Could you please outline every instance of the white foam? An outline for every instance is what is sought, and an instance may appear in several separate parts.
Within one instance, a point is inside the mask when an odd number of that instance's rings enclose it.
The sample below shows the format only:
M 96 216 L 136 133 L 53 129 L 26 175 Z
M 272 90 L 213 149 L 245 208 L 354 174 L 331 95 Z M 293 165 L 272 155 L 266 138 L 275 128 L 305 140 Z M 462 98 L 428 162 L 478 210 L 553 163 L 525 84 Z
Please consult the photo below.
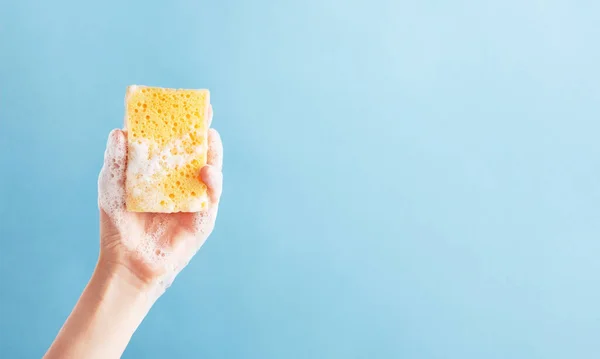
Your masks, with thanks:
M 114 220 L 117 225 L 122 221 L 123 213 L 125 205 L 125 191 L 124 187 L 125 181 L 125 174 L 127 155 L 127 147 L 124 135 L 119 130 L 114 130 L 110 133 L 105 152 L 104 160 L 104 164 L 100 173 L 98 183 L 98 197 L 99 207 L 105 211 L 110 218 Z
M 129 144 L 129 158 L 127 162 L 127 177 L 131 182 L 127 184 L 127 188 L 135 188 L 135 192 L 131 193 L 140 201 L 141 206 L 151 208 L 156 204 L 164 201 L 167 211 L 173 211 L 175 208 L 174 203 L 158 188 L 158 184 L 164 181 L 166 175 L 171 171 L 190 163 L 206 150 L 206 142 L 197 147 L 193 153 L 186 153 L 183 144 L 183 136 L 173 140 L 166 144 L 160 152 L 156 152 L 156 146 L 151 141 L 144 139 L 133 141 Z M 206 194 L 196 197 L 189 196 L 183 200 L 183 205 L 193 211 L 200 211 L 202 208 L 202 202 L 206 203 L 208 199 Z M 140 183 L 139 178 L 143 178 L 145 183 Z
M 114 130 L 109 136 L 105 153 L 103 166 L 98 179 L 98 204 L 114 224 L 123 244 L 132 255 L 138 257 L 151 266 L 165 270 L 156 290 L 160 293 L 170 285 L 176 276 L 185 266 L 211 233 L 214 222 L 215 210 L 193 214 L 184 214 L 193 216 L 192 228 L 188 231 L 182 232 L 179 214 L 134 213 L 126 211 L 125 202 L 125 182 L 127 177 L 143 173 L 157 173 L 160 169 L 158 162 L 163 154 L 173 158 L 170 149 L 181 145 L 181 141 L 175 141 L 159 154 L 148 160 L 150 146 L 144 143 L 131 145 L 129 149 L 129 164 L 126 136 L 122 131 Z M 181 148 L 181 161 L 190 161 L 194 154 L 186 154 Z M 176 248 L 172 248 L 172 239 L 179 236 L 180 243 Z M 195 205 L 201 206 L 202 198 L 194 198 Z M 173 168 L 177 163 L 167 163 L 167 167 Z M 161 198 L 149 198 L 151 202 Z
M 127 146 L 125 136 L 122 132 L 115 130 L 110 133 L 105 153 L 104 162 L 98 181 L 98 204 L 114 224 L 121 238 L 123 244 L 131 251 L 138 254 L 145 262 L 157 264 L 168 256 L 159 255 L 167 252 L 163 238 L 167 228 L 166 221 L 160 216 L 152 216 L 152 214 L 137 214 L 127 212 L 125 206 L 125 184 L 127 161 Z

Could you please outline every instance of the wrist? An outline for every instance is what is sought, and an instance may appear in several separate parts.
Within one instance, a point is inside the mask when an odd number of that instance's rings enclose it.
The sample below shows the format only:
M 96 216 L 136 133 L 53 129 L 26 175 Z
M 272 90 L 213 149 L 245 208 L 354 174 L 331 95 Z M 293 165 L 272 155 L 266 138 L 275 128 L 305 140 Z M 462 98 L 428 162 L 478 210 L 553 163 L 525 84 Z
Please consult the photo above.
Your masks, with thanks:
M 115 303 L 121 308 L 128 312 L 127 317 L 135 321 L 143 319 L 158 297 L 152 283 L 139 278 L 127 268 L 119 264 L 105 261 L 101 258 L 98 262 L 86 289 L 96 297 L 95 299 L 101 307 L 112 308 Z
M 158 279 L 153 276 L 145 276 L 118 261 L 112 259 L 106 256 L 101 253 L 94 272 L 92 279 L 97 278 L 99 282 L 105 282 L 110 283 L 115 286 L 126 295 L 134 297 L 145 297 L 149 300 L 155 300 L 157 296 Z

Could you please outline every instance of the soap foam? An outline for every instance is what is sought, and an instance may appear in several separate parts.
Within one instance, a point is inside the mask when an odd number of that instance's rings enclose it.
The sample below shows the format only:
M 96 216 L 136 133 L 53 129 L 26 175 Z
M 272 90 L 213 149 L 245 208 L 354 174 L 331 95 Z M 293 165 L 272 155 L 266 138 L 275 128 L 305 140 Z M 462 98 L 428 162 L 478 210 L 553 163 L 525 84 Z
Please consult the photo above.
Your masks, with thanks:
M 168 145 L 160 154 L 148 161 L 149 145 L 145 144 L 132 145 L 128 150 L 126 134 L 123 130 L 113 130 L 109 136 L 104 157 L 104 163 L 99 175 L 98 184 L 98 205 L 111 220 L 120 236 L 123 245 L 131 254 L 160 271 L 161 277 L 156 290 L 160 293 L 170 286 L 176 276 L 187 264 L 204 243 L 213 228 L 217 207 L 209 207 L 207 211 L 195 213 L 150 213 L 128 212 L 125 203 L 125 184 L 127 176 L 139 173 L 159 173 L 155 163 L 167 151 L 181 145 L 177 140 Z M 181 151 L 182 161 L 189 161 L 188 155 Z M 167 166 L 175 166 L 176 160 Z M 128 154 L 133 157 L 128 160 Z M 140 160 L 135 160 L 136 155 Z
M 171 255 L 165 234 L 167 230 L 167 219 L 165 215 L 161 215 L 149 213 L 130 213 L 125 210 L 125 187 L 127 156 L 127 145 L 124 132 L 114 129 L 110 134 L 105 152 L 104 163 L 98 179 L 98 205 L 106 214 L 115 226 L 121 238 L 123 244 L 132 255 L 157 268 L 164 265 Z M 175 278 L 175 268 L 171 268 L 163 276 Z M 171 282 L 162 280 L 161 283 L 167 284 Z
M 124 188 L 127 153 L 127 144 L 123 132 L 119 130 L 113 130 L 109 136 L 105 152 L 103 166 L 99 176 L 98 185 L 98 197 L 99 207 L 114 221 L 117 228 L 122 224 L 125 205 L 125 192 Z
M 206 143 L 196 147 L 192 153 L 187 153 L 184 147 L 183 136 L 172 140 L 163 147 L 160 152 L 156 152 L 156 146 L 153 142 L 143 138 L 129 143 L 129 157 L 127 163 L 127 178 L 138 179 L 132 184 L 126 187 L 134 189 L 132 194 L 139 202 L 139 207 L 154 208 L 157 203 L 165 203 L 163 207 L 167 212 L 175 212 L 175 203 L 164 193 L 156 188 L 166 179 L 169 173 L 190 163 L 206 152 Z M 201 211 L 203 203 L 207 203 L 208 199 L 206 192 L 196 197 L 190 196 L 178 200 L 178 204 L 193 211 Z M 194 128 L 190 127 L 189 132 L 194 133 Z

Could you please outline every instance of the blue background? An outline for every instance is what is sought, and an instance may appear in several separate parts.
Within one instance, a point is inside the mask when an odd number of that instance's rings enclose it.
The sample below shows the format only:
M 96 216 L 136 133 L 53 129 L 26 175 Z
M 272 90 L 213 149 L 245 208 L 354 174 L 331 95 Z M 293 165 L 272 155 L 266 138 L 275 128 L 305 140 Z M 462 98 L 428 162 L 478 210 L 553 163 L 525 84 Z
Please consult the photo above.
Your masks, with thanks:
M 108 132 L 122 123 L 125 88 L 130 84 L 211 89 L 216 126 L 225 142 L 225 191 L 215 234 L 143 322 L 123 357 L 133 358 L 600 358 L 600 140 L 600 2 L 591 0 L 405 1 L 306 0 L 302 1 L 44 1 L 3 1 L 0 10 L 0 358 L 41 358 L 76 301 L 95 265 L 98 245 L 97 180 Z

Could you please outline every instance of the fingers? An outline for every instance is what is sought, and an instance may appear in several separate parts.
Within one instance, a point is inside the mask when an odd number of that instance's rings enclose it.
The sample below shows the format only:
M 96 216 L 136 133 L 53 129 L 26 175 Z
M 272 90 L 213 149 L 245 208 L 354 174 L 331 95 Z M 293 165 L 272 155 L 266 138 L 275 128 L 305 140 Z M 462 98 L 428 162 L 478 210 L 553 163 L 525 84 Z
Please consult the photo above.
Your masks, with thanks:
M 208 113 L 208 126 L 206 127 L 210 128 L 212 122 L 213 116 L 213 109 L 211 104 L 209 104 Z
M 121 164 L 126 160 L 127 149 L 126 146 L 126 135 L 122 130 L 118 129 L 113 129 L 110 133 L 108 138 L 107 145 L 105 152 L 105 164 L 112 161 L 113 163 L 118 162 Z
M 114 211 L 119 210 L 125 207 L 125 189 L 124 191 L 126 170 L 127 152 L 126 134 L 121 130 L 115 128 L 109 135 L 104 157 L 104 163 L 98 181 L 98 199 L 100 208 L 104 210 L 108 215 L 112 217 Z
M 223 162 L 223 147 L 221 139 L 219 134 L 216 130 L 211 128 L 208 132 L 208 143 L 207 164 L 214 167 L 220 171 L 222 170 Z
M 218 203 L 222 192 L 223 178 L 222 172 L 214 166 L 208 165 L 202 168 L 200 173 L 202 181 L 206 184 L 209 197 L 212 203 Z
M 201 180 L 207 185 L 209 197 L 212 203 L 218 203 L 222 192 L 223 174 L 222 176 L 223 156 L 223 145 L 219 134 L 216 130 L 211 128 L 208 133 L 208 142 L 207 165 L 202 168 L 201 173 Z

